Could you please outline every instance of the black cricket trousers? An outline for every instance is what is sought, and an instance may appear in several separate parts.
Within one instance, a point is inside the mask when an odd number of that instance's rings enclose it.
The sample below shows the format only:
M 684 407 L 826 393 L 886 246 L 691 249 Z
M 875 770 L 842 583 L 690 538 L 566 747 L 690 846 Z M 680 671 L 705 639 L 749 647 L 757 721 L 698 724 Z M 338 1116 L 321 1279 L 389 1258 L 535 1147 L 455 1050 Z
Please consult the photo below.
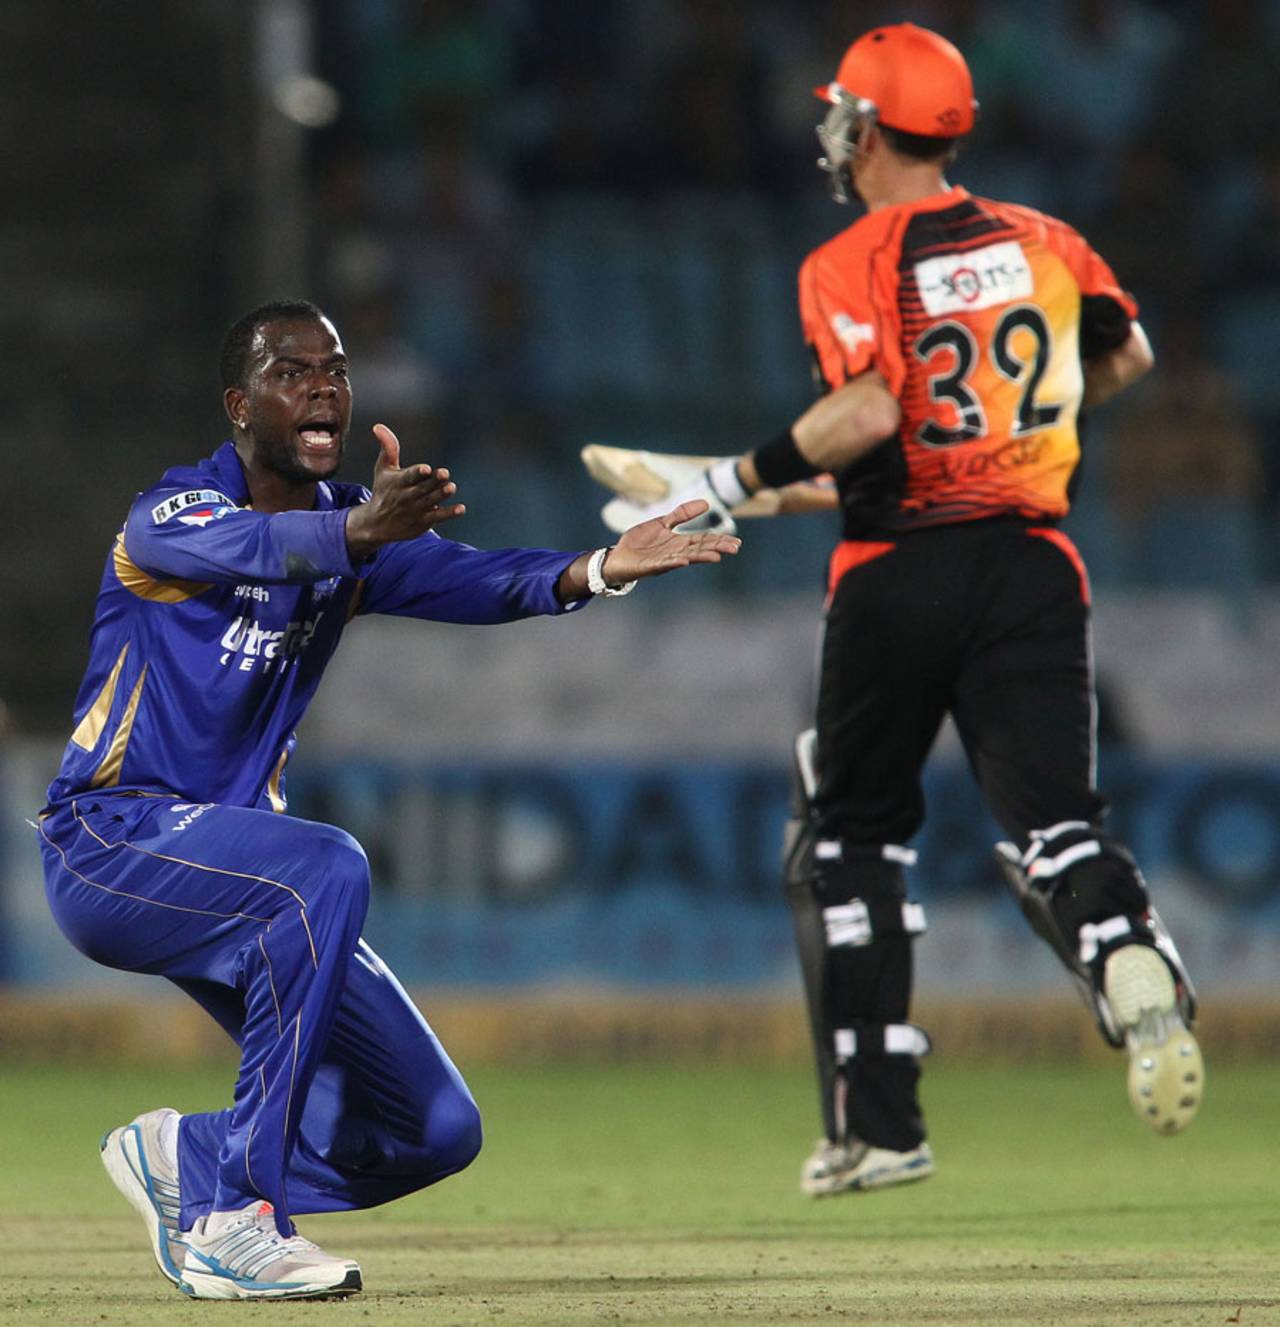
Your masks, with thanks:
M 925 811 L 920 772 L 946 714 L 951 713 L 973 771 L 998 822 L 1022 849 L 1031 831 L 1068 820 L 1099 821 L 1105 807 L 1095 782 L 1095 712 L 1087 573 L 1074 544 L 1056 527 L 994 518 L 928 528 L 877 540 L 844 541 L 834 553 L 822 653 L 817 712 L 819 783 L 816 804 L 822 835 L 861 845 L 906 844 L 920 827 Z

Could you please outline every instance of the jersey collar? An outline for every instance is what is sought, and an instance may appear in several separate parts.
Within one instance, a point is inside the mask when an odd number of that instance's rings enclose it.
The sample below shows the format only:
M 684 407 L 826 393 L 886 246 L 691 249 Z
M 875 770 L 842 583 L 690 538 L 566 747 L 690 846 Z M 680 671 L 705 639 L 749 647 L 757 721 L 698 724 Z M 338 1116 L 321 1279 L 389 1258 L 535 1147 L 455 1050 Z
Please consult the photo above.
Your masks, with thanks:
M 904 209 L 914 212 L 924 212 L 946 209 L 970 198 L 969 192 L 963 186 L 955 185 L 948 190 L 907 203 L 897 205 Z
M 242 464 L 236 450 L 234 442 L 230 440 L 220 446 L 206 462 L 213 470 L 219 491 L 235 502 L 237 506 L 245 506 L 249 504 L 250 495 Z M 320 481 L 317 486 L 316 502 L 312 510 L 327 511 L 335 509 L 334 493 L 328 481 Z

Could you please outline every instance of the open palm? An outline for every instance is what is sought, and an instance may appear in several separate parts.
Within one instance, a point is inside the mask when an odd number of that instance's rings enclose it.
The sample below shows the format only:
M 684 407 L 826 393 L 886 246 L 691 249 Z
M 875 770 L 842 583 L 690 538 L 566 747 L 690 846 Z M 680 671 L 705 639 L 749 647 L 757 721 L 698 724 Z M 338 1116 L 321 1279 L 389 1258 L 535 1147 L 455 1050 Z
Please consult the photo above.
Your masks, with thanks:
M 709 508 L 704 500 L 691 500 L 666 513 L 634 526 L 622 535 L 607 559 L 607 575 L 612 582 L 635 580 L 658 575 L 696 563 L 718 563 L 723 555 L 737 554 L 742 541 L 734 535 L 712 532 L 680 533 L 676 527 L 701 515 Z

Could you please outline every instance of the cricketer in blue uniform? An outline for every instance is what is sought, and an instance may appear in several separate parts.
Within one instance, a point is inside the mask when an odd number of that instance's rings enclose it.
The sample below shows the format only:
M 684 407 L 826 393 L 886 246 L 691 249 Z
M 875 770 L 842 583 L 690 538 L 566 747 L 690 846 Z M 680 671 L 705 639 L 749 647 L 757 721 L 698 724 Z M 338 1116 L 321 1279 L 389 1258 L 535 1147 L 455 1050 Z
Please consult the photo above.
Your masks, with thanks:
M 369 868 L 359 844 L 343 830 L 285 815 L 285 773 L 298 724 L 349 621 L 362 614 L 383 613 L 456 623 L 497 623 L 578 609 L 593 596 L 588 555 L 540 549 L 478 550 L 440 537 L 433 527 L 460 513 L 447 471 L 399 466 L 395 435 L 376 426 L 381 451 L 372 490 L 332 481 L 351 414 L 346 359 L 334 328 L 313 305 L 290 301 L 255 310 L 233 328 L 223 352 L 224 401 L 236 436 L 200 464 L 176 467 L 136 500 L 106 562 L 93 624 L 90 662 L 75 705 L 75 726 L 39 826 L 50 905 L 63 932 L 86 955 L 110 967 L 165 976 L 199 1002 L 238 1042 L 243 1053 L 232 1106 L 209 1114 L 152 1113 L 104 1139 L 104 1159 L 117 1184 L 148 1221 L 159 1268 L 183 1290 L 201 1297 L 286 1297 L 360 1289 L 357 1264 L 330 1258 L 293 1232 L 292 1215 L 373 1206 L 426 1186 L 467 1166 L 481 1146 L 480 1116 L 465 1083 L 401 985 L 360 936 L 369 900 Z M 631 542 L 628 535 L 593 570 L 594 592 L 618 593 L 617 584 L 736 551 L 728 536 L 675 534 L 684 508 Z

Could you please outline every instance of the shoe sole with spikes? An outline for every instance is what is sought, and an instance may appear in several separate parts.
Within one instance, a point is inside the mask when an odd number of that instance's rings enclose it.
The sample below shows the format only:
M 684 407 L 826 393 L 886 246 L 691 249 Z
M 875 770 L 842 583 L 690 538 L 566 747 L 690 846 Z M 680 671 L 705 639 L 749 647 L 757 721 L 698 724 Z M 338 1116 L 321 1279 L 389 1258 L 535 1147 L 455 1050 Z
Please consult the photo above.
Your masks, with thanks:
M 1195 1037 L 1182 1020 L 1173 974 L 1158 952 L 1149 946 L 1127 945 L 1108 956 L 1104 971 L 1105 992 L 1118 1026 L 1123 1030 L 1129 1057 L 1128 1086 L 1130 1101 L 1139 1118 L 1160 1134 L 1177 1134 L 1191 1123 L 1201 1103 L 1204 1081 L 1203 1057 Z

